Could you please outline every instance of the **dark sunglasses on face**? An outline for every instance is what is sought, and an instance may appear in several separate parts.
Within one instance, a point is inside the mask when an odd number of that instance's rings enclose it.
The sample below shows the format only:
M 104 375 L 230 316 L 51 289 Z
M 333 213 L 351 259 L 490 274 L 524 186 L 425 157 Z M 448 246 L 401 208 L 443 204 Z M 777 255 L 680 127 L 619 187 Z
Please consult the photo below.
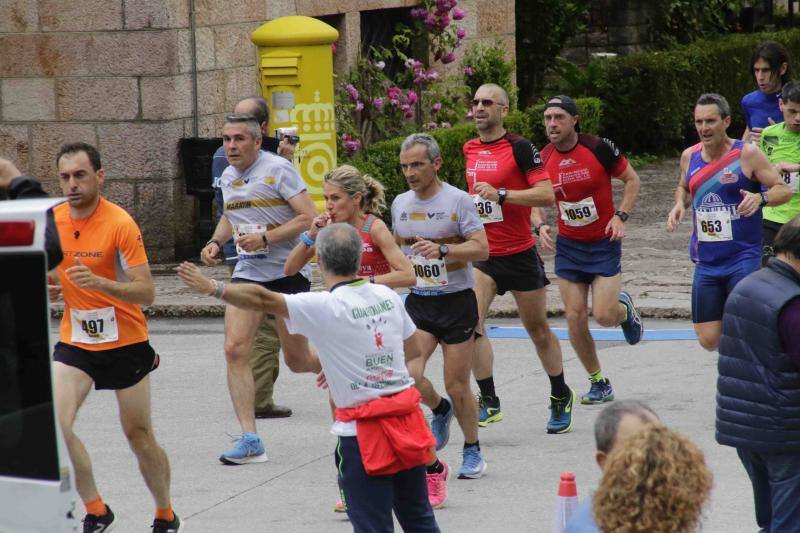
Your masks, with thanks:
M 501 105 L 506 105 L 493 101 L 495 100 L 487 99 L 474 99 L 471 101 L 472 107 L 477 107 L 480 103 L 483 107 L 487 108 L 492 106 L 496 104 Z

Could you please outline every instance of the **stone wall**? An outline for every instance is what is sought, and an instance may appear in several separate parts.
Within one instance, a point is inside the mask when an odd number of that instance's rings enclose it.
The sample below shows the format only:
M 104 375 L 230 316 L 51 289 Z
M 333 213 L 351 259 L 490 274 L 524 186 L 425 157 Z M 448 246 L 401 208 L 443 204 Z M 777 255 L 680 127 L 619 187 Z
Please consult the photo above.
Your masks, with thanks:
M 592 3 L 586 23 L 586 29 L 569 40 L 561 55 L 575 63 L 587 63 L 593 53 L 614 53 L 622 55 L 644 51 L 650 43 L 649 26 L 652 15 L 652 4 L 642 0 L 601 0 Z
M 186 194 L 177 153 L 178 142 L 181 137 L 218 137 L 224 116 L 240 98 L 257 93 L 256 52 L 249 38 L 250 32 L 269 19 L 296 14 L 315 16 L 338 15 L 340 35 L 337 69 L 347 69 L 360 49 L 360 11 L 413 6 L 416 0 L 68 0 L 2 0 L 0 10 L 0 155 L 13 159 L 22 170 L 41 179 L 49 191 L 58 193 L 54 155 L 62 142 L 89 141 L 100 149 L 107 175 L 105 195 L 128 210 L 141 226 L 152 263 L 168 261 L 194 252 L 195 198 Z M 512 57 L 514 48 L 514 0 L 461 0 L 469 42 L 502 40 Z M 189 12 L 194 4 L 194 33 Z

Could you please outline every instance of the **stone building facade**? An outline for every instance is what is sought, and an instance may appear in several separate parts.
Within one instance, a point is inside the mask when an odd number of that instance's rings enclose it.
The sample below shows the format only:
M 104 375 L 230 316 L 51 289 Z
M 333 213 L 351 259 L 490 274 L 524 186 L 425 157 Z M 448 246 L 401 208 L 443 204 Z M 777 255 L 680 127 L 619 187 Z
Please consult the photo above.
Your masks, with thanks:
M 86 141 L 99 147 L 107 175 L 105 194 L 126 208 L 141 225 L 152 262 L 167 262 L 196 252 L 193 248 L 196 199 L 187 195 L 178 157 L 178 141 L 184 137 L 218 137 L 224 116 L 239 99 L 257 92 L 256 51 L 248 36 L 255 29 L 272 18 L 298 14 L 319 17 L 337 27 L 340 32 L 336 68 L 347 69 L 359 52 L 361 36 L 361 12 L 395 8 L 410 8 L 415 0 L 70 0 L 4 0 L 0 5 L 0 155 L 14 160 L 23 171 L 40 178 L 51 192 L 58 192 L 54 156 L 61 142 Z M 460 6 L 468 13 L 464 23 L 471 40 L 502 40 L 511 55 L 514 49 L 514 0 L 462 0 Z

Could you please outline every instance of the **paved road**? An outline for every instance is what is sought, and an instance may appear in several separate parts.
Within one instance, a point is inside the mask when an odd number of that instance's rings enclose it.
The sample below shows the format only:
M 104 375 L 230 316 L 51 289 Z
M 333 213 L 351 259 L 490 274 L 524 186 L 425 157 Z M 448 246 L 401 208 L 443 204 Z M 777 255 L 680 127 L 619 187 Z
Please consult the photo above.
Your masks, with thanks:
M 271 461 L 267 463 L 237 467 L 221 466 L 216 457 L 230 444 L 227 434 L 238 432 L 227 391 L 222 346 L 222 324 L 220 319 L 175 319 L 151 321 L 152 343 L 162 355 L 162 367 L 152 375 L 156 434 L 170 455 L 173 471 L 173 499 L 176 510 L 185 518 L 189 532 L 341 532 L 352 531 L 343 516 L 331 512 L 337 496 L 333 459 L 334 437 L 328 433 L 329 415 L 326 394 L 314 388 L 311 376 L 293 375 L 284 367 L 276 388 L 276 399 L 294 409 L 292 418 L 257 422 Z M 506 416 L 505 421 L 481 430 L 480 439 L 489 467 L 486 477 L 477 481 L 451 480 L 447 505 L 436 514 L 443 531 L 462 532 L 548 532 L 560 471 L 575 470 L 580 496 L 585 497 L 598 482 L 599 473 L 593 458 L 592 424 L 600 408 L 577 406 L 573 433 L 555 436 L 546 434 L 548 382 L 527 339 L 495 339 L 496 380 Z M 719 446 L 713 441 L 715 365 L 717 356 L 700 350 L 694 341 L 651 341 L 632 348 L 618 341 L 598 344 L 605 372 L 612 380 L 619 398 L 640 398 L 650 403 L 666 423 L 690 436 L 704 451 L 715 476 L 714 489 L 703 531 L 718 532 L 755 531 L 749 482 L 732 449 Z M 113 395 L 107 392 L 91 394 L 76 426 L 91 452 L 101 492 L 118 514 L 121 533 L 147 531 L 152 511 L 151 502 L 117 422 Z M 567 382 L 583 393 L 586 386 L 585 375 L 567 342 L 563 342 Z M 454 468 L 460 465 L 461 437 L 455 423 L 452 441 L 441 454 Z M 649 321 L 648 328 L 692 328 L 685 322 Z M 441 388 L 441 360 L 434 356 L 429 370 L 435 384 Z M 515 326 L 514 321 L 501 321 L 498 325 Z

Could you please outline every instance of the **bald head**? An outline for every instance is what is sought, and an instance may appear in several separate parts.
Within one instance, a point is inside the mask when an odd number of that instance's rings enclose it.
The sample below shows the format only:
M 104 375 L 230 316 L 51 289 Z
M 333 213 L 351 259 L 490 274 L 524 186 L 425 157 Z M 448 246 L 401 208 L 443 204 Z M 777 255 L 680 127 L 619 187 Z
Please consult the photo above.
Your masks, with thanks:
M 507 91 L 502 87 L 496 84 L 492 83 L 487 83 L 489 84 L 484 84 L 479 87 L 477 92 L 489 91 L 495 101 L 503 105 L 509 106 L 509 97 Z
M 246 114 L 254 116 L 260 125 L 263 134 L 267 134 L 269 123 L 269 110 L 268 105 L 265 99 L 259 96 L 254 96 L 240 100 L 234 108 L 233 113 L 236 114 Z

